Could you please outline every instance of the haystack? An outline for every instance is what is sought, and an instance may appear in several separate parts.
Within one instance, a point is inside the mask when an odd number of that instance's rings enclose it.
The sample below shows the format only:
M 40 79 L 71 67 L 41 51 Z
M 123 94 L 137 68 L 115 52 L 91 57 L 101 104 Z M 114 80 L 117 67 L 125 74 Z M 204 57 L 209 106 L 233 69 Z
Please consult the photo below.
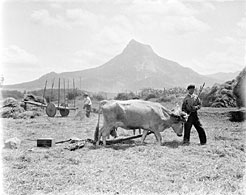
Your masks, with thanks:
M 8 98 L 6 98 L 3 102 L 2 108 L 3 107 L 18 107 L 19 105 L 18 101 L 14 98 L 10 97 Z
M 26 94 L 24 98 L 25 101 L 32 101 L 41 103 L 46 104 L 47 104 L 46 99 L 40 96 L 36 96 L 32 94 Z
M 236 98 L 236 103 L 239 108 L 244 107 L 245 107 L 246 103 L 245 100 L 246 102 L 246 94 L 245 96 L 246 90 L 246 66 L 240 73 L 237 77 L 236 80 L 236 84 L 233 90 L 233 93 Z
M 23 109 L 15 98 L 9 97 L 10 98 L 6 98 L 3 102 L 3 104 L 0 110 L 1 117 L 4 118 L 12 118 L 17 114 L 24 112 L 24 109 Z
M 232 91 L 237 81 L 233 80 L 232 81 L 228 81 L 222 84 L 215 84 L 208 93 L 204 95 L 203 100 L 203 106 L 214 107 L 235 107 L 236 105 L 236 99 L 234 95 L 233 96 L 233 91 Z
M 41 114 L 40 112 L 32 111 L 25 111 L 23 107 L 21 107 L 21 106 L 17 100 L 11 97 L 4 99 L 2 107 L 0 109 L 0 116 L 3 118 L 12 118 L 17 119 L 21 118 L 25 119 L 29 118 L 33 118 L 37 116 L 40 116 Z

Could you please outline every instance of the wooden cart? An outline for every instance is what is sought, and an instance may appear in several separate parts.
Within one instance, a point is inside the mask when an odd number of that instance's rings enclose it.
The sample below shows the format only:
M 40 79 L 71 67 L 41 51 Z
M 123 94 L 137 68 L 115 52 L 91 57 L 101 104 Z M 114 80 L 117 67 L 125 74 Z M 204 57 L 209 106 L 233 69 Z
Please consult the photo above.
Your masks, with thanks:
M 43 108 L 47 109 L 46 110 L 46 114 L 50 117 L 54 117 L 56 114 L 56 113 L 58 109 L 62 117 L 65 117 L 69 115 L 70 110 L 74 110 L 78 109 L 75 106 L 75 96 L 74 99 L 74 107 L 69 107 L 67 103 L 65 103 L 66 102 L 65 97 L 65 79 L 64 81 L 64 103 L 62 103 L 60 105 L 60 79 L 59 77 L 58 90 L 58 103 L 57 105 L 51 102 L 47 104 L 46 103 L 42 103 L 28 100 L 24 100 L 22 101 L 26 104 L 24 105 L 29 104 Z M 47 83 L 47 79 L 46 81 L 43 94 L 43 99 L 45 96 L 46 87 Z M 53 80 L 51 94 L 51 98 L 53 94 L 53 92 L 54 80 Z M 73 85 L 74 89 L 73 89 L 75 93 L 75 88 L 74 79 L 73 81 Z

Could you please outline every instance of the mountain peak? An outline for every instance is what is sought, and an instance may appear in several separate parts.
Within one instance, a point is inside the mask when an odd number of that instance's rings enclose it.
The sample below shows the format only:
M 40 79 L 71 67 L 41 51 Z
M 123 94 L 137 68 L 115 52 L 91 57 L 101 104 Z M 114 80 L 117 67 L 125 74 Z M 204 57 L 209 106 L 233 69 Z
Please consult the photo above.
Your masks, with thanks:
M 144 44 L 141 43 L 133 39 L 128 43 L 128 44 L 124 50 L 123 49 L 123 53 L 136 54 L 136 53 L 143 54 L 148 54 L 153 53 L 153 51 L 151 47 L 151 46 Z

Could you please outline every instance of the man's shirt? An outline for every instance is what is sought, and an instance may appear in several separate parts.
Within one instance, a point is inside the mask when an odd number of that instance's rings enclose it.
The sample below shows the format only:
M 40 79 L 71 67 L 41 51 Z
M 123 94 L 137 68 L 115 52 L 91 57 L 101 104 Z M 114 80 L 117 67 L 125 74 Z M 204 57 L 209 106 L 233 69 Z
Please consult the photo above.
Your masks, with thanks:
M 91 99 L 88 97 L 87 96 L 84 100 L 84 105 L 92 105 Z
M 188 95 L 184 98 L 182 106 L 182 111 L 183 111 L 189 114 L 189 113 L 194 112 L 198 109 L 200 109 L 201 105 L 201 102 L 199 98 L 197 98 L 197 95 L 193 94 L 192 95 L 188 94 L 186 94 Z

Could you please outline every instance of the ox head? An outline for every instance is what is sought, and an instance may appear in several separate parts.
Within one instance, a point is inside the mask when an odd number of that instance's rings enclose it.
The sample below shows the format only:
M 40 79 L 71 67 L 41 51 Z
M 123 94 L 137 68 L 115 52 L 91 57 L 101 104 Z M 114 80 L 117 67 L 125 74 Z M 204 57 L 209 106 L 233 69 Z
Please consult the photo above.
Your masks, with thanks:
M 181 111 L 181 109 L 175 109 L 174 111 L 173 109 L 170 115 L 170 118 L 171 126 L 176 134 L 179 136 L 182 136 L 183 128 L 183 124 L 187 121 L 188 117 L 188 115 L 184 112 Z

